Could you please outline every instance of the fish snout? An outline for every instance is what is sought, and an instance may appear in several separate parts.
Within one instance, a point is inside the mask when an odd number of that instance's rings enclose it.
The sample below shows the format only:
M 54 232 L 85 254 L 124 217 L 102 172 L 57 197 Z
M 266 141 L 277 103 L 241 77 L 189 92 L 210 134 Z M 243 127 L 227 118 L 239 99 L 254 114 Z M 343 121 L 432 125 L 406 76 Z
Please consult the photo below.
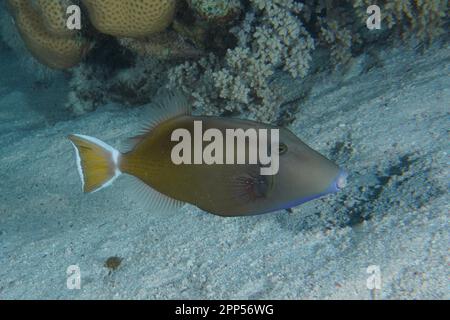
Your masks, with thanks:
M 331 186 L 332 192 L 336 192 L 346 187 L 348 174 L 346 171 L 342 170 L 341 169 L 338 175 L 333 182 Z
M 339 190 L 345 188 L 347 184 L 347 181 L 348 173 L 342 170 L 341 170 L 337 178 L 335 184 L 336 182 L 336 188 Z

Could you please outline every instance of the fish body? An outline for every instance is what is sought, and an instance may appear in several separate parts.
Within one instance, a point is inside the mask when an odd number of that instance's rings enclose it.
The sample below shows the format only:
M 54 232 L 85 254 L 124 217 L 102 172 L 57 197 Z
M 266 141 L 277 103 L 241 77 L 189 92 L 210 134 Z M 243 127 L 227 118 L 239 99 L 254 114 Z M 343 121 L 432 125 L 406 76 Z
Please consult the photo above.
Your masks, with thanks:
M 162 203 L 190 203 L 208 212 L 223 216 L 239 216 L 259 214 L 293 207 L 307 201 L 338 190 L 345 185 L 345 173 L 335 164 L 305 144 L 289 130 L 252 121 L 219 117 L 193 116 L 188 113 L 186 103 L 181 96 L 173 95 L 159 104 L 158 116 L 149 129 L 133 139 L 134 143 L 130 151 L 121 153 L 94 138 L 80 135 L 68 136 L 76 147 L 79 171 L 83 181 L 84 192 L 92 192 L 111 184 L 120 174 L 128 174 L 138 179 L 145 189 L 152 190 L 152 201 Z M 195 123 L 202 123 L 202 130 L 214 129 L 219 130 L 225 137 L 228 129 L 248 129 L 265 130 L 278 129 L 280 146 L 284 148 L 279 155 L 279 169 L 275 175 L 261 175 L 261 163 L 225 164 L 228 151 L 223 143 L 223 164 L 175 164 L 172 157 L 172 150 L 179 143 L 171 138 L 175 129 L 184 129 L 195 137 Z M 245 146 L 247 153 L 252 146 L 248 140 Z M 202 149 L 207 147 L 208 142 L 202 141 Z M 192 155 L 196 152 L 192 143 Z M 233 153 L 237 155 L 237 146 Z

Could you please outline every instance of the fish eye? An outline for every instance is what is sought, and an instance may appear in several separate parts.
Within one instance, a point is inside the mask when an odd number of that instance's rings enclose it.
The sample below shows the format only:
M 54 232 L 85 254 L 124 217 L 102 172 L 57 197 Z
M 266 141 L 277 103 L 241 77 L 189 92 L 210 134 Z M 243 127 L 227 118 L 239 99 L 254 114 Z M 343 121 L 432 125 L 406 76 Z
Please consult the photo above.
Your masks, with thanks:
M 287 145 L 283 143 L 280 143 L 279 148 L 279 155 L 282 155 L 286 153 L 288 149 Z

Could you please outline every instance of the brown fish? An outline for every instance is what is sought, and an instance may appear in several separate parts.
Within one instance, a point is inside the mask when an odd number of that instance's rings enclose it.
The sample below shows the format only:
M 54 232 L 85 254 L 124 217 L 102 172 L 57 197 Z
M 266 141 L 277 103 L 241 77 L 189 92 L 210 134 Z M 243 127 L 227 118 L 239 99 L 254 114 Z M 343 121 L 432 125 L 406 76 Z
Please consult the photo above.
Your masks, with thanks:
M 310 200 L 339 190 L 346 185 L 346 174 L 336 165 L 309 147 L 288 130 L 252 121 L 219 117 L 197 116 L 191 115 L 187 100 L 181 95 L 168 93 L 153 105 L 152 120 L 145 131 L 133 139 L 133 143 L 130 151 L 122 153 L 95 138 L 77 134 L 69 135 L 76 151 L 78 168 L 85 192 L 94 192 L 112 184 L 114 180 L 122 174 L 132 175 L 141 187 L 142 196 L 156 209 L 163 210 L 179 206 L 187 202 L 213 214 L 224 216 L 238 216 L 259 214 L 293 207 Z M 278 130 L 279 134 L 279 169 L 274 175 L 263 175 L 261 169 L 265 166 L 260 163 L 226 164 L 226 157 L 232 150 L 227 150 L 224 143 L 218 145 L 223 147 L 223 163 L 202 164 L 173 163 L 173 150 L 180 143 L 173 140 L 174 130 L 181 129 L 195 137 L 197 123 L 201 123 L 204 130 L 215 129 L 217 133 L 227 134 L 230 129 Z M 244 143 L 247 153 L 252 146 L 250 139 Z M 198 153 L 193 144 L 188 155 Z M 203 138 L 201 148 L 207 148 L 208 142 Z M 238 156 L 239 148 L 234 148 L 234 161 Z

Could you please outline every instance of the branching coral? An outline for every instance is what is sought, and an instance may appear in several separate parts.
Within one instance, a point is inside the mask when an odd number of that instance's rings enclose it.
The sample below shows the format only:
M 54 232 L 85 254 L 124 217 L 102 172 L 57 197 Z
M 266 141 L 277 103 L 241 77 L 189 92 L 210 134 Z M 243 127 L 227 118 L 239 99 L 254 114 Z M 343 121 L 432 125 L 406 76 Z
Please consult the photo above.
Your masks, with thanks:
M 318 20 L 320 27 L 319 39 L 322 44 L 329 46 L 330 50 L 331 57 L 335 65 L 349 61 L 352 56 L 351 49 L 354 43 L 359 42 L 359 38 L 357 33 L 352 32 L 349 28 L 339 26 L 339 21 L 334 19 L 328 19 L 328 21 L 323 18 L 318 18 Z
M 363 24 L 355 25 L 355 17 L 351 1 L 341 1 L 338 6 L 330 0 L 305 0 L 304 10 L 301 13 L 301 18 L 307 23 L 309 28 L 316 36 L 316 42 L 318 46 L 328 48 L 332 63 L 335 66 L 348 62 L 352 56 L 353 45 L 361 43 L 360 34 L 360 28 Z
M 444 26 L 448 21 L 448 0 L 402 0 L 390 1 L 382 0 L 378 1 L 364 0 L 354 0 L 353 3 L 357 16 L 364 22 L 367 17 L 365 10 L 369 5 L 375 4 L 380 7 L 382 14 L 382 20 L 388 29 L 396 29 L 398 34 L 404 39 L 412 37 L 416 37 L 420 40 L 430 42 L 434 38 L 444 33 Z
M 169 87 L 180 87 L 194 97 L 194 106 L 201 108 L 202 112 L 210 114 L 237 113 L 246 112 L 248 117 L 264 121 L 275 121 L 281 98 L 270 87 L 270 80 L 277 69 L 284 70 L 290 73 L 293 78 L 306 76 L 311 58 L 311 52 L 314 48 L 314 41 L 296 16 L 301 11 L 301 5 L 292 1 L 284 1 L 272 0 L 268 1 L 252 0 L 252 8 L 247 14 L 242 24 L 232 30 L 238 39 L 238 47 L 228 50 L 223 61 L 212 55 L 197 62 L 191 63 L 187 62 L 169 71 Z
M 148 36 L 165 30 L 170 23 L 172 22 L 176 4 L 175 0 L 130 0 L 126 1 L 120 0 L 82 0 L 89 13 L 90 19 L 97 30 L 103 33 L 117 37 L 125 37 L 138 38 Z
M 75 114 L 80 115 L 94 110 L 101 104 L 106 102 L 104 82 L 101 79 L 91 76 L 95 73 L 91 67 L 83 64 L 73 68 L 72 75 L 69 85 L 70 89 L 65 107 Z
M 62 28 L 60 24 L 61 16 L 63 12 L 59 11 L 57 7 L 49 11 L 48 10 L 44 16 L 41 12 L 33 3 L 27 0 L 8 0 L 8 4 L 13 14 L 15 23 L 26 46 L 37 60 L 51 68 L 60 69 L 64 69 L 69 68 L 79 63 L 83 58 L 90 45 L 83 39 L 79 37 L 74 33 L 66 34 L 59 32 Z M 47 1 L 39 1 L 37 4 L 41 3 L 47 5 Z M 47 25 L 53 25 L 49 29 Z
M 110 102 L 116 102 L 123 106 L 130 106 L 141 105 L 149 102 L 160 87 L 162 83 L 166 82 L 167 65 L 160 63 L 157 59 L 138 57 L 133 66 L 113 73 L 107 72 L 104 70 L 94 70 L 93 67 L 86 64 L 81 64 L 73 69 L 73 73 L 69 84 L 70 90 L 66 107 L 74 113 L 79 115 L 94 110 L 101 105 Z

